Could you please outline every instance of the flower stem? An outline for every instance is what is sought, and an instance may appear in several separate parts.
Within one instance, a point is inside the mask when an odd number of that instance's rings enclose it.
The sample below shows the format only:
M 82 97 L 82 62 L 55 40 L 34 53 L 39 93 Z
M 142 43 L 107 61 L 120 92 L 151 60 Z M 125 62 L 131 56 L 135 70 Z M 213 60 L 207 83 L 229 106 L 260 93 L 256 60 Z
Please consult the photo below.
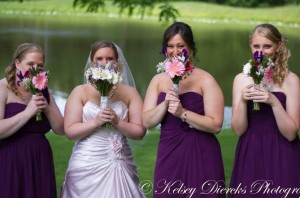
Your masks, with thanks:
M 256 110 L 260 110 L 260 104 L 256 102 L 254 102 L 253 105 L 253 110 L 258 111 Z

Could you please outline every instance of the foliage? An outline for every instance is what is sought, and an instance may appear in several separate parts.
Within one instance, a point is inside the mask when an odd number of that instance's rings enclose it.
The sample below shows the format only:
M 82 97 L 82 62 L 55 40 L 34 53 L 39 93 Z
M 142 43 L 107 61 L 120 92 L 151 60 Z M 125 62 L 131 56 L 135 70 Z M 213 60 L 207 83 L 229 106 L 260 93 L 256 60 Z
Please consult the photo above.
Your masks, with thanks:
M 86 7 L 87 5 L 87 12 L 97 12 L 99 7 L 101 7 L 103 10 L 105 6 L 105 4 L 104 0 L 74 0 L 73 5 L 73 7 L 80 6 L 82 8 Z
M 176 18 L 180 15 L 177 9 L 174 8 L 174 7 L 167 3 L 165 3 L 159 7 L 161 11 L 159 15 L 159 21 L 163 21 L 167 23 L 171 20 L 174 22 L 176 21 Z
M 155 5 L 164 2 L 162 6 L 159 6 L 160 12 L 159 17 L 159 21 L 169 22 L 170 21 L 175 21 L 177 16 L 179 15 L 179 14 L 178 10 L 173 7 L 172 5 L 168 4 L 168 1 L 160 0 L 113 0 L 113 5 L 116 5 L 119 9 L 119 14 L 120 14 L 124 13 L 127 9 L 128 13 L 127 13 L 129 17 L 133 15 L 135 10 L 137 10 L 137 14 L 141 16 L 142 20 L 147 10 L 148 11 L 150 12 L 154 9 Z M 99 7 L 103 9 L 105 8 L 105 4 L 104 0 L 74 0 L 73 7 L 75 7 L 80 6 L 81 8 L 86 7 L 87 7 L 86 11 L 89 12 L 97 12 Z

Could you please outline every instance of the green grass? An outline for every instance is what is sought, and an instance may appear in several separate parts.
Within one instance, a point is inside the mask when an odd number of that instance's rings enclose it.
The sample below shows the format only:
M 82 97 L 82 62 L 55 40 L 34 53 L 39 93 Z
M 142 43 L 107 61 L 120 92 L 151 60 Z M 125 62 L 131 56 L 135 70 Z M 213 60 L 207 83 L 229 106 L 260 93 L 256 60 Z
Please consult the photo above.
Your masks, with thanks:
M 158 145 L 159 135 L 160 134 L 158 130 L 153 130 L 141 141 L 130 141 L 133 145 L 134 151 L 134 157 L 137 167 L 141 183 L 149 181 L 153 182 L 154 169 L 155 165 L 157 148 Z M 65 173 L 68 163 L 74 142 L 69 140 L 63 136 L 57 136 L 50 132 L 47 136 L 49 140 L 52 147 L 54 158 L 55 165 L 57 188 L 58 193 L 60 192 L 60 188 L 62 183 L 64 179 Z M 234 157 L 237 138 L 230 129 L 221 131 L 221 133 L 217 135 L 221 146 L 224 164 L 226 179 L 226 183 L 228 187 L 234 159 Z M 152 190 L 147 195 L 148 198 L 152 197 Z M 145 192 L 148 188 L 144 188 Z
M 300 23 L 300 5 L 291 5 L 278 7 L 264 8 L 240 8 L 214 4 L 202 2 L 191 2 L 179 1 L 172 3 L 176 9 L 178 9 L 180 13 L 179 20 L 190 21 L 206 21 L 228 23 L 246 23 L 265 22 L 276 23 L 280 25 L 286 24 L 299 27 Z M 106 6 L 104 11 L 100 9 L 98 13 L 86 13 L 84 8 L 77 7 L 75 10 L 73 7 L 73 0 L 43 0 L 39 1 L 35 0 L 36 1 L 25 1 L 24 3 L 14 2 L 0 2 L 0 14 L 22 14 L 26 15 L 30 14 L 39 15 L 61 15 L 78 16 L 105 17 L 109 16 L 117 17 L 119 9 L 115 6 L 112 5 L 112 1 L 106 1 Z M 152 11 L 147 13 L 145 17 L 148 20 L 153 19 L 158 21 L 159 10 L 157 4 Z M 137 9 L 132 18 L 138 18 Z M 126 12 L 125 14 L 121 15 L 122 18 L 127 18 Z

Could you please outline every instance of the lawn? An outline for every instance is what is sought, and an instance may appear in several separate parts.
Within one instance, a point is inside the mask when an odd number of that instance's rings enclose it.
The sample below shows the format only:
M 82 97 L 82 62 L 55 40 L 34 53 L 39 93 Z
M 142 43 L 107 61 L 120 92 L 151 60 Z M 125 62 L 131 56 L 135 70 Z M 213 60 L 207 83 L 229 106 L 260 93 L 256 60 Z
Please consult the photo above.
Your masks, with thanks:
M 148 133 L 143 140 L 139 141 L 129 141 L 132 143 L 134 150 L 134 157 L 137 166 L 141 184 L 153 182 L 153 178 L 156 155 L 159 136 L 159 130 L 153 130 Z M 63 181 L 68 162 L 72 149 L 74 142 L 69 140 L 65 137 L 59 136 L 54 135 L 52 132 L 47 135 L 53 150 L 54 159 L 55 163 L 56 174 L 57 188 L 58 193 L 60 192 L 60 188 Z M 224 165 L 225 169 L 226 181 L 227 187 L 230 180 L 231 171 L 232 169 L 237 138 L 230 129 L 226 129 L 228 130 L 224 130 L 219 134 L 217 136 L 220 142 L 223 156 Z M 145 194 L 146 192 L 148 198 L 152 197 L 152 188 L 148 188 L 144 187 Z
M 190 2 L 182 1 L 170 2 L 180 13 L 178 20 L 185 20 L 187 19 L 193 21 L 205 22 L 209 21 L 213 23 L 219 22 L 224 23 L 244 23 L 267 22 L 282 25 L 294 26 L 299 27 L 300 25 L 300 5 L 293 5 L 264 8 L 240 8 L 203 2 L 189 1 Z M 105 10 L 99 9 L 99 13 L 86 13 L 84 8 L 76 7 L 78 8 L 73 8 L 73 0 L 32 0 L 30 1 L 25 1 L 21 3 L 14 1 L 0 1 L 0 14 L 11 15 L 44 15 L 48 16 L 55 15 L 71 16 L 103 17 L 110 17 L 127 18 L 127 11 L 123 14 L 119 16 L 119 9 L 111 3 L 113 1 L 105 1 Z M 143 21 L 158 20 L 158 16 L 160 11 L 158 8 L 161 4 L 157 4 L 152 11 L 147 11 Z M 136 10 L 133 14 L 132 19 L 140 18 Z

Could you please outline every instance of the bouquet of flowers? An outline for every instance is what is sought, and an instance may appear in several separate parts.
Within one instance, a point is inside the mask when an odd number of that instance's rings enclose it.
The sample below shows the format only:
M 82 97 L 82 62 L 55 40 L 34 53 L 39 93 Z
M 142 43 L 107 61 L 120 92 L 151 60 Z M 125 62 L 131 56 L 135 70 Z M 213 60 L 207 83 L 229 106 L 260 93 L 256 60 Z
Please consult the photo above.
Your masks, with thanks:
M 33 67 L 32 68 L 23 75 L 22 76 L 21 70 L 17 75 L 20 80 L 18 83 L 18 85 L 20 85 L 20 81 L 24 87 L 31 92 L 32 95 L 34 95 L 38 93 L 39 92 L 41 92 L 47 88 L 48 82 L 48 71 L 41 70 L 37 68 Z M 36 117 L 36 121 L 38 121 L 42 120 L 42 118 L 40 113 L 37 113 Z
M 122 81 L 122 77 L 120 72 L 119 72 L 117 63 L 113 62 L 109 62 L 106 64 L 102 64 L 94 66 L 90 66 L 85 72 L 85 76 L 88 82 L 95 86 L 95 87 L 101 95 L 100 106 L 103 109 L 107 107 L 108 105 L 108 99 L 113 95 L 111 94 L 110 96 L 111 89 L 112 91 L 113 86 Z M 106 123 L 105 126 L 107 126 Z
M 180 80 L 181 80 L 185 73 L 191 69 L 190 65 L 189 56 L 186 50 L 184 49 L 182 50 L 182 54 L 181 56 L 173 55 L 172 58 L 168 58 L 165 47 L 162 51 L 166 59 L 162 62 L 161 62 L 156 66 L 157 68 L 157 72 L 160 73 L 165 72 L 169 75 L 173 82 L 173 87 L 176 89 L 177 93 L 179 88 L 178 85 Z
M 261 85 L 265 87 L 267 87 L 271 85 L 273 76 L 273 72 L 272 67 L 274 67 L 275 66 L 270 57 L 266 56 L 263 55 L 261 50 L 260 52 L 256 51 L 253 55 L 253 58 L 249 60 L 249 62 L 243 66 L 243 73 L 251 77 L 256 85 Z M 254 105 L 253 110 L 260 110 L 260 108 L 259 103 L 254 102 Z

